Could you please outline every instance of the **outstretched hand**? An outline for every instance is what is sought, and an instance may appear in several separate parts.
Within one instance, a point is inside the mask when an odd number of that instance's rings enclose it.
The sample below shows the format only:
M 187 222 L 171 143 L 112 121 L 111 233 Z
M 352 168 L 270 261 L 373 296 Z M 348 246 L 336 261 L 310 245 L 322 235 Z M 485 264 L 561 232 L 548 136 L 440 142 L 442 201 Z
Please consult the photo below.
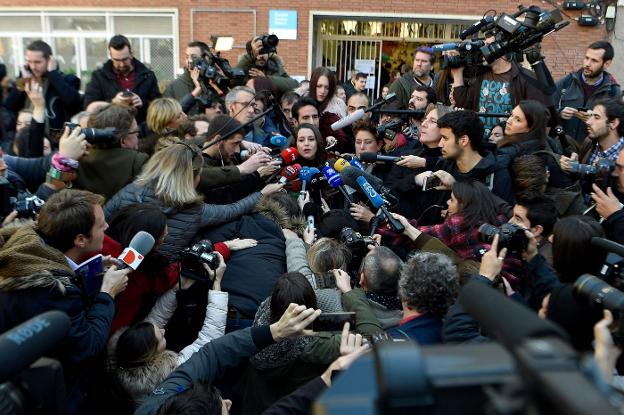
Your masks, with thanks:
M 308 308 L 304 305 L 299 305 L 291 303 L 278 322 L 271 324 L 270 327 L 271 333 L 273 338 L 276 342 L 283 339 L 303 335 L 313 335 L 312 331 L 306 328 L 321 314 L 321 310 L 315 310 L 312 308 Z

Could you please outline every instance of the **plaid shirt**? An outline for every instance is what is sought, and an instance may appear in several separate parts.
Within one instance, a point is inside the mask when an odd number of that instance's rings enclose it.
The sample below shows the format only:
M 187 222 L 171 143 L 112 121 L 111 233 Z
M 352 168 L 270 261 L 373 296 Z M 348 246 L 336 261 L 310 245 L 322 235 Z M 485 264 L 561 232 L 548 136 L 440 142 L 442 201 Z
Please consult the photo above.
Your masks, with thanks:
M 598 143 L 595 147 L 586 164 L 592 165 L 600 159 L 606 159 L 614 161 L 617 159 L 619 153 L 624 147 L 624 137 L 620 137 L 617 143 L 616 143 L 604 151 L 600 150 Z

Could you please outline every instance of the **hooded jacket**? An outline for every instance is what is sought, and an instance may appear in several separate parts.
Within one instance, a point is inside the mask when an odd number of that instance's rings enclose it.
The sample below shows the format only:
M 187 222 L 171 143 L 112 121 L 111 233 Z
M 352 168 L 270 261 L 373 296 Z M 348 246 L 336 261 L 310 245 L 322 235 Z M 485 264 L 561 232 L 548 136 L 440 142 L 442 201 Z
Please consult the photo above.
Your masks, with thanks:
M 585 102 L 582 77 L 582 70 L 567 74 L 556 82 L 557 89 L 554 98 L 560 112 L 564 107 L 592 109 L 596 101 L 602 98 L 617 98 L 621 97 L 622 93 L 620 86 L 612 75 L 604 70 L 604 80 L 589 98 L 587 102 Z M 584 122 L 574 116 L 568 120 L 561 120 L 564 131 L 578 142 L 580 144 L 587 135 L 587 130 Z
M 237 68 L 244 69 L 247 74 L 251 68 L 255 68 L 261 70 L 273 83 L 281 95 L 298 87 L 299 83 L 294 79 L 289 76 L 284 67 L 282 58 L 275 54 L 270 54 L 266 67 L 257 67 L 255 64 L 255 59 L 247 53 L 246 53 L 239 56 Z
M 104 211 L 107 220 L 111 220 L 115 213 L 128 205 L 136 203 L 151 203 L 160 207 L 161 211 L 167 216 L 167 222 L 169 233 L 161 248 L 161 252 L 172 261 L 177 257 L 179 251 L 190 245 L 201 228 L 225 223 L 239 217 L 252 209 L 261 196 L 259 192 L 254 193 L 235 203 L 224 205 L 215 205 L 200 203 L 186 206 L 182 208 L 164 206 L 154 193 L 153 187 L 149 185 L 141 186 L 131 183 L 122 189 L 105 204 Z M 228 240 L 234 238 L 225 238 L 217 240 Z
M 279 203 L 270 198 L 262 198 L 251 214 L 246 215 L 235 221 L 213 229 L 202 235 L 213 241 L 222 241 L 237 238 L 252 238 L 258 241 L 257 246 L 240 251 L 232 252 L 223 278 L 222 289 L 229 293 L 229 306 L 236 309 L 245 318 L 252 319 L 260 303 L 271 294 L 276 279 L 286 271 L 285 241 L 282 228 L 292 229 L 296 232 L 304 227 L 305 220 L 301 217 L 291 217 Z

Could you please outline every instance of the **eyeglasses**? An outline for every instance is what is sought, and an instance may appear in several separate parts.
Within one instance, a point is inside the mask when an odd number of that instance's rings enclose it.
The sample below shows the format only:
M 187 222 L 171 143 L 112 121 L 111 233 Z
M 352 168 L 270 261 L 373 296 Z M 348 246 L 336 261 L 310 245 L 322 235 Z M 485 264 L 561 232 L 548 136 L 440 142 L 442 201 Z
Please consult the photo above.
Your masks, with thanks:
M 239 104 L 244 106 L 248 106 L 255 109 L 257 108 L 257 103 L 255 101 L 247 102 L 241 102 L 237 101 L 234 103 Z

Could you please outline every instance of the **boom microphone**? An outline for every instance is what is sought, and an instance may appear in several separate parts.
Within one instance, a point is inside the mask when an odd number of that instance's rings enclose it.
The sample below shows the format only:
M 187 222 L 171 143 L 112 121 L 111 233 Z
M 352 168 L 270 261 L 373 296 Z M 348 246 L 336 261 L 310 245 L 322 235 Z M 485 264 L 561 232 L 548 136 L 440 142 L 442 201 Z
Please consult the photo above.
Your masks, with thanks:
M 358 109 L 352 114 L 333 123 L 331 126 L 332 131 L 338 130 L 350 125 L 359 120 L 363 118 L 365 114 L 365 109 Z
M 494 16 L 486 16 L 480 20 L 476 22 L 471 26 L 461 32 L 459 36 L 461 40 L 464 40 L 470 36 L 477 33 L 484 27 L 490 25 L 494 23 Z
M 359 155 L 361 161 L 366 163 L 385 162 L 396 162 L 402 159 L 400 158 L 402 157 L 394 156 L 381 155 L 374 152 L 364 152 Z
M 66 337 L 70 327 L 70 318 L 63 312 L 54 310 L 46 312 L 34 317 L 6 332 L 0 335 L 0 385 L 28 367 L 35 361 L 46 353 Z
M 155 240 L 152 235 L 145 231 L 138 231 L 130 242 L 129 246 L 124 250 L 118 258 L 122 263 L 119 269 L 123 269 L 129 267 L 135 270 L 137 269 L 144 258 L 152 249 L 155 243 Z
M 405 229 L 403 225 L 389 213 L 386 207 L 384 199 L 380 196 L 366 179 L 365 177 L 359 176 L 356 181 L 362 191 L 374 207 L 382 212 L 391 228 L 398 233 L 402 233 Z
M 477 281 L 471 281 L 464 286 L 460 292 L 459 301 L 467 313 L 471 315 L 479 325 L 490 337 L 494 338 L 512 350 L 529 338 L 554 337 L 567 340 L 567 335 L 563 330 L 548 320 L 542 320 L 530 309 L 510 299 L 496 290 Z

